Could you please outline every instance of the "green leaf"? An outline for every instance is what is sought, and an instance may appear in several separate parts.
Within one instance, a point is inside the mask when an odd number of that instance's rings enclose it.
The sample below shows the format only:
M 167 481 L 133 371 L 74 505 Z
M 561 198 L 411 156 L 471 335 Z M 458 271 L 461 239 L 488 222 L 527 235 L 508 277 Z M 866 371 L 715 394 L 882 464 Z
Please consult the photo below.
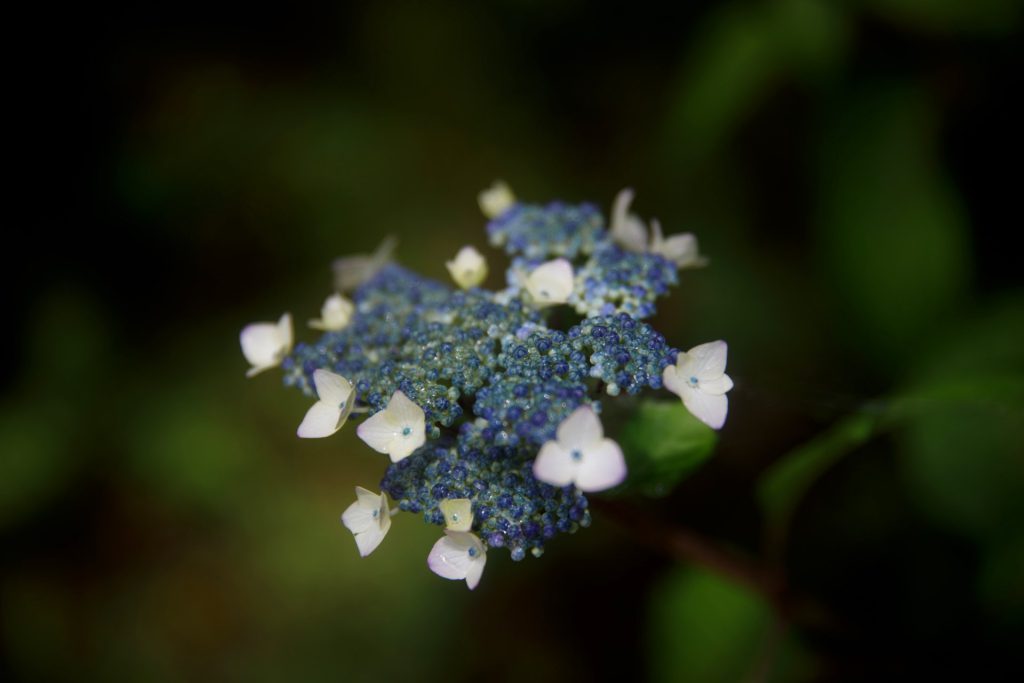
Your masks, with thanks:
M 665 496 L 681 479 L 694 470 L 712 454 L 717 437 L 714 431 L 692 416 L 679 401 L 663 402 L 643 401 L 638 406 L 634 414 L 617 435 L 626 457 L 629 474 L 622 490 L 634 491 L 650 496 Z

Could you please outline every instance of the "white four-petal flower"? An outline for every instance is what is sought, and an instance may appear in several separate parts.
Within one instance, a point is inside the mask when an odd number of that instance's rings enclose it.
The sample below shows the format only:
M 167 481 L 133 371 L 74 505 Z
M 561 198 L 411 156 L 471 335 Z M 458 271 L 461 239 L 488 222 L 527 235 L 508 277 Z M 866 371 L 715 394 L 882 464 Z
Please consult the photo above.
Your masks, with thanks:
M 601 422 L 590 406 L 580 406 L 557 427 L 556 440 L 545 442 L 533 464 L 533 473 L 538 480 L 556 486 L 575 484 L 581 491 L 594 492 L 609 489 L 622 482 L 626 475 L 626 465 L 620 446 L 614 441 L 604 437 Z
M 679 353 L 675 365 L 667 366 L 663 372 L 663 383 L 668 390 L 680 396 L 686 408 L 697 418 L 714 429 L 720 429 L 724 424 L 728 410 L 728 400 L 725 394 L 733 387 L 733 382 L 725 372 L 727 357 L 727 343 L 721 340 L 699 345 L 686 352 Z
M 309 409 L 297 431 L 298 436 L 302 438 L 321 438 L 329 436 L 338 431 L 345 422 L 353 409 L 355 398 L 352 384 L 345 377 L 323 369 L 315 369 L 313 379 L 319 400 Z
M 348 325 L 354 312 L 354 303 L 339 293 L 335 293 L 327 298 L 322 306 L 320 319 L 310 319 L 308 324 L 312 329 L 337 331 L 342 329 Z
M 291 350 L 293 341 L 292 320 L 290 313 L 284 313 L 277 323 L 265 322 L 249 324 L 240 332 L 240 342 L 243 354 L 252 367 L 247 371 L 246 376 L 251 377 L 273 367 L 278 366 Z
M 479 582 L 486 563 L 486 550 L 477 536 L 468 532 L 445 529 L 445 535 L 435 543 L 428 557 L 428 566 L 435 573 L 444 578 L 454 580 L 465 580 L 470 590 L 474 589 Z
M 408 456 L 425 443 L 425 412 L 398 389 L 392 396 L 385 410 L 381 410 L 358 426 L 357 431 L 358 436 L 373 449 L 379 452 L 388 454 L 393 462 L 398 462 Z
M 656 219 L 652 219 L 651 224 L 650 237 L 646 224 L 636 215 L 628 211 L 634 195 L 632 189 L 626 188 L 619 192 L 614 200 L 610 233 L 614 241 L 630 251 L 658 254 L 671 261 L 679 268 L 706 266 L 707 260 L 699 255 L 696 237 L 690 233 L 683 233 L 664 238 L 660 224 Z
M 572 267 L 568 260 L 560 257 L 542 264 L 529 273 L 525 282 L 525 287 L 536 305 L 542 307 L 566 303 L 573 291 L 574 283 L 574 275 Z
M 468 499 L 462 498 L 460 499 L 448 499 L 442 500 L 439 506 L 441 511 L 444 516 L 447 529 L 455 531 L 471 531 L 474 516 L 472 510 L 472 502 Z
M 495 218 L 503 213 L 517 201 L 510 187 L 503 180 L 497 180 L 487 189 L 480 192 L 478 196 L 478 203 L 483 214 L 489 218 Z
M 386 498 L 383 494 L 378 495 L 359 486 L 355 488 L 357 500 L 346 509 L 341 518 L 342 524 L 353 533 L 358 548 L 361 556 L 365 557 L 371 553 L 377 548 L 389 530 L 391 523 L 391 515 Z
M 486 260 L 480 252 L 472 246 L 464 246 L 459 251 L 454 260 L 446 262 L 447 269 L 458 286 L 463 289 L 469 289 L 480 285 L 485 279 L 488 273 L 488 268 Z

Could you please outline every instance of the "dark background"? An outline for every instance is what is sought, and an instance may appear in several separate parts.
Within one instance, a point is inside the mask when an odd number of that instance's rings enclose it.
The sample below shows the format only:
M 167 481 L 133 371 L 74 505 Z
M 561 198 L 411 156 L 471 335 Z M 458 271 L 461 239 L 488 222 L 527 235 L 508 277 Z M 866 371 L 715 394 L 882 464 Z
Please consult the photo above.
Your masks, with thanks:
M 462 680 L 467 679 L 846 680 L 957 675 L 988 679 L 1020 663 L 1024 618 L 1024 303 L 1019 253 L 1007 241 L 1019 230 L 1021 5 L 1010 0 L 733 1 L 662 4 L 507 1 L 498 3 L 382 2 L 352 5 L 303 2 L 270 8 L 151 3 L 144 8 L 19 9 L 9 20 L 10 198 L 2 285 L 8 318 L 0 368 L 0 676 L 6 680 Z M 756 557 L 764 551 L 757 488 L 768 467 L 851 414 L 899 412 L 896 423 L 865 440 L 840 438 L 840 456 L 801 500 L 782 559 L 791 584 L 829 608 L 835 624 L 797 619 L 780 628 L 766 606 L 728 581 L 637 544 L 635 532 L 597 514 L 593 528 L 551 544 L 544 558 L 516 564 L 494 552 L 478 591 L 436 579 L 423 565 L 437 530 L 402 515 L 379 551 L 363 561 L 337 520 L 357 483 L 373 487 L 384 468 L 349 432 L 319 443 L 297 442 L 292 434 L 308 403 L 268 374 L 247 382 L 236 336 L 243 325 L 293 311 L 300 340 L 329 288 L 332 257 L 371 249 L 388 233 L 400 237 L 399 261 L 444 280 L 443 262 L 463 244 L 485 245 L 475 194 L 500 176 L 526 201 L 591 199 L 606 208 L 624 185 L 637 189 L 636 211 L 698 236 L 712 267 L 686 273 L 654 324 L 682 348 L 720 337 L 730 342 L 731 414 L 715 457 L 665 500 L 642 503 L 649 514 Z M 504 256 L 488 249 L 494 287 L 501 283 Z

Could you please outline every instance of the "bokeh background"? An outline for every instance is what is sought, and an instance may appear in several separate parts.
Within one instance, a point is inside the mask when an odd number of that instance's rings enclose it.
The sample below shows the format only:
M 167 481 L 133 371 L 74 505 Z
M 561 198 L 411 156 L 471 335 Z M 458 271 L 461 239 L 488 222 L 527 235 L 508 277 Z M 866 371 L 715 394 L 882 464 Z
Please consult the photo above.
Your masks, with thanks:
M 737 0 L 667 4 L 545 1 L 320 3 L 313 0 L 270 7 L 154 2 L 138 8 L 21 9 L 9 22 L 19 54 L 11 69 L 12 210 L 5 223 L 4 358 L 0 368 L 0 677 L 4 680 L 558 680 L 850 680 L 957 676 L 992 680 L 1022 669 L 1024 595 L 1024 302 L 1019 251 L 1009 247 L 1020 226 L 1020 3 L 1013 0 Z M 299 322 L 315 315 L 331 286 L 329 261 L 397 235 L 401 263 L 444 280 L 444 263 L 463 243 L 485 245 L 475 193 L 500 176 L 525 200 L 592 200 L 607 208 L 621 187 L 635 187 L 638 212 L 697 235 L 712 267 L 686 273 L 654 322 L 679 347 L 723 337 L 731 343 L 732 411 L 715 455 L 665 499 L 638 503 L 653 520 L 690 530 L 747 558 L 775 558 L 795 588 L 826 607 L 831 618 L 780 621 L 764 601 L 726 578 L 637 543 L 638 532 L 597 514 L 590 530 L 552 542 L 545 557 L 516 564 L 495 552 L 477 591 L 432 576 L 423 561 L 438 529 L 399 516 L 384 546 L 363 561 L 338 520 L 356 484 L 375 486 L 384 464 L 348 431 L 327 441 L 299 442 L 293 433 L 309 402 L 270 373 L 248 381 L 236 336 L 243 325 L 291 310 Z M 791 519 L 785 544 L 766 544 L 765 529 L 778 514 L 766 489 Z M 504 256 L 488 250 L 497 286 Z

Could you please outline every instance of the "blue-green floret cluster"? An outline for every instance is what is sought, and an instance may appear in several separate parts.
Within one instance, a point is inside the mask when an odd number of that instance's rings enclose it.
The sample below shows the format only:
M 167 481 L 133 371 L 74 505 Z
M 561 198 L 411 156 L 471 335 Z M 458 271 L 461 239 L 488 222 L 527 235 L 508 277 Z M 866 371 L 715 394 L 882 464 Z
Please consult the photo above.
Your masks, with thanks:
M 604 219 L 597 206 L 587 203 L 573 205 L 555 200 L 545 206 L 517 203 L 489 222 L 486 229 L 492 246 L 503 247 L 509 255 L 519 254 L 529 259 L 545 260 L 556 257 L 574 258 L 591 253 L 600 241 L 605 240 Z
M 588 261 L 576 273 L 577 285 L 569 301 L 579 313 L 589 316 L 604 315 L 621 312 L 639 319 L 648 318 L 656 312 L 654 302 L 660 297 L 668 293 L 669 287 L 678 284 L 678 274 L 676 265 L 658 254 L 630 252 L 612 243 L 605 242 L 601 244 Z
M 532 474 L 532 463 L 536 449 L 493 445 L 474 423 L 466 423 L 456 440 L 429 443 L 414 455 L 390 466 L 380 486 L 397 502 L 400 510 L 423 514 L 428 523 L 444 525 L 444 518 L 439 507 L 440 502 L 449 498 L 469 498 L 474 512 L 473 530 L 489 548 L 507 547 L 513 560 L 522 560 L 528 550 L 535 557 L 542 555 L 544 542 L 559 533 L 572 533 L 591 524 L 587 498 L 571 486 L 559 488 L 538 482 Z

